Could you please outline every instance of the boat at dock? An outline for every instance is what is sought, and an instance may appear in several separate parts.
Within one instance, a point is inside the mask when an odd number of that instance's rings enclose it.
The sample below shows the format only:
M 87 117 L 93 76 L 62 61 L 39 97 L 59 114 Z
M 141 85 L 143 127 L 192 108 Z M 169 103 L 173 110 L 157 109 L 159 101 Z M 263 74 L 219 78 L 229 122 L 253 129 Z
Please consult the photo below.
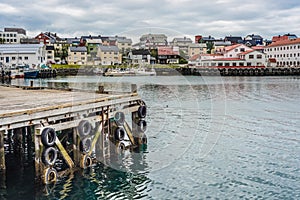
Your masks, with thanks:
M 39 70 L 37 69 L 28 69 L 24 71 L 24 78 L 38 78 L 39 76 Z
M 132 76 L 136 75 L 135 71 L 131 68 L 124 68 L 126 69 L 120 68 L 116 68 L 118 69 L 109 69 L 102 75 L 107 76 Z

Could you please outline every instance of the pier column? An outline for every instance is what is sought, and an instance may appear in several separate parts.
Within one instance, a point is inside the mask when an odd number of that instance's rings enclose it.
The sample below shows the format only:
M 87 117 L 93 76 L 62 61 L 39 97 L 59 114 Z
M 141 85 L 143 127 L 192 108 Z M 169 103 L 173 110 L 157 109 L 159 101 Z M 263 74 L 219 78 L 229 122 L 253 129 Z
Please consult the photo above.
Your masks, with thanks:
M 0 131 L 0 171 L 1 171 L 6 169 L 5 160 L 4 144 L 4 131 Z
M 18 128 L 13 130 L 14 133 L 13 137 L 14 143 L 14 153 L 18 153 L 16 154 L 20 155 L 23 153 L 24 153 L 23 148 L 23 137 L 22 128 Z
M 74 129 L 73 127 L 73 158 L 75 166 L 79 166 L 80 160 L 80 141 L 78 137 L 78 130 L 76 126 Z
M 42 152 L 41 146 L 42 148 L 41 142 L 40 131 L 39 126 L 35 126 L 34 129 L 34 138 L 35 154 L 35 172 L 37 181 L 40 181 L 41 177 L 42 172 L 43 174 L 43 169 L 41 163 L 41 150 Z

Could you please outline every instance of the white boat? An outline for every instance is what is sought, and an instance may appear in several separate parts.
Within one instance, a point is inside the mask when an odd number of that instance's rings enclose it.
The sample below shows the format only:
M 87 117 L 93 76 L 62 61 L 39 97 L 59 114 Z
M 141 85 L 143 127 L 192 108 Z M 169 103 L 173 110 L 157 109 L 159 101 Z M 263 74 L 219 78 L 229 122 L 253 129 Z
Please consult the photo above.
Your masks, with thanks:
M 104 76 L 133 76 L 135 75 L 135 71 L 134 70 L 130 68 L 122 69 L 116 68 L 118 69 L 108 69 L 104 74 Z
M 152 68 L 148 70 L 145 69 L 147 68 L 141 67 L 138 68 L 133 71 L 135 71 L 135 75 L 140 76 L 155 76 L 156 74 L 156 72 L 154 68 Z

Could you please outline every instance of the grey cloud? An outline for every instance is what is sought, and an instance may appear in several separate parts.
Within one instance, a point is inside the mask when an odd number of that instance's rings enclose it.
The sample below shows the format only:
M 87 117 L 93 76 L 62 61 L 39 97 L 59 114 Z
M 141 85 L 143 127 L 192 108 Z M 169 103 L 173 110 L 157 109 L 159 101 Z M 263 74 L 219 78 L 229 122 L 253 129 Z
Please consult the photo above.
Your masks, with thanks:
M 223 37 L 226 35 L 239 35 L 243 36 L 250 33 L 255 33 L 260 34 L 264 37 L 270 37 L 277 34 L 281 31 L 282 33 L 289 32 L 300 34 L 300 28 L 298 28 L 300 4 L 297 0 L 289 0 L 281 1 L 267 0 L 263 1 L 257 0 L 246 0 L 242 1 L 234 0 L 203 1 L 189 0 L 164 0 L 160 1 L 140 0 L 116 1 L 118 0 L 104 0 L 98 1 L 86 0 L 60 1 L 56 0 L 48 1 L 34 1 L 30 4 L 17 0 L 10 1 L 4 0 L 0 3 L 5 4 L 9 6 L 8 12 L 0 12 L 0 24 L 5 27 L 14 26 L 24 27 L 31 33 L 45 31 L 56 32 L 60 34 L 73 36 L 78 33 L 92 33 L 105 35 L 144 29 L 144 31 L 148 31 L 153 27 L 163 30 L 172 30 L 174 34 L 195 35 L 195 34 L 212 35 L 216 37 Z

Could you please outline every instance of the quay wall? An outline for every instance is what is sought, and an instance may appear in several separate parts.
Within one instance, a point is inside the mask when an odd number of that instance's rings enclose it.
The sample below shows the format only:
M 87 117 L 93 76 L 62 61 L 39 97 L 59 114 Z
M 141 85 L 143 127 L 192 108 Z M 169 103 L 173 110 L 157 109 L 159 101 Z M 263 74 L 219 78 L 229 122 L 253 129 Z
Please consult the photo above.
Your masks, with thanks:
M 170 68 L 155 68 L 156 73 L 158 76 L 187 75 L 194 75 L 198 76 L 201 75 L 205 75 L 210 76 L 208 75 L 235 76 L 281 76 L 300 75 L 300 68 L 297 67 L 293 68 L 289 67 L 281 68 L 283 67 L 265 68 L 188 68 L 183 67 L 174 69 Z M 56 69 L 57 73 L 57 76 L 66 76 L 87 75 L 94 75 L 93 69 L 89 68 L 82 68 L 78 69 L 74 68 L 70 68 L 66 69 Z

